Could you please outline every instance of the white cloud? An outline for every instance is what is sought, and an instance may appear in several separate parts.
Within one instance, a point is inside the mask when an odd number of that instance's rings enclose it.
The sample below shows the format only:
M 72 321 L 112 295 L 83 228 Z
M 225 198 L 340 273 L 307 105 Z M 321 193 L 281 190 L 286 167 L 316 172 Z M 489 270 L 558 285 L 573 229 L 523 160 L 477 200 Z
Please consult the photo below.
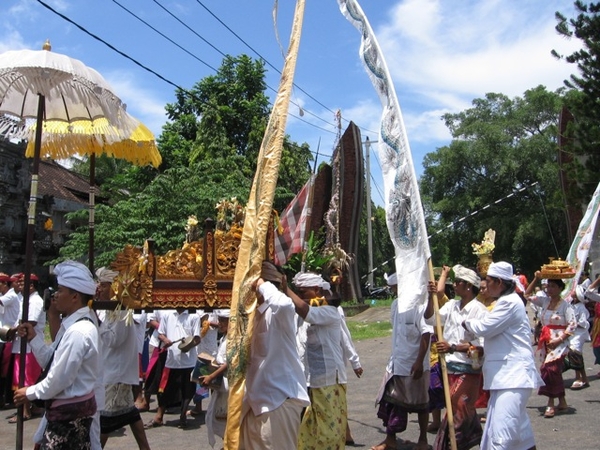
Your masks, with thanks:
M 555 59 L 550 53 L 553 48 L 560 53 L 569 54 L 579 47 L 579 40 L 564 40 L 555 30 L 554 10 L 562 10 L 567 16 L 572 9 L 571 1 L 564 0 L 550 2 L 538 1 L 531 4 L 509 0 L 450 2 L 439 0 L 407 0 L 396 3 L 391 9 L 388 21 L 374 30 L 386 59 L 401 104 L 410 104 L 410 108 L 403 107 L 404 119 L 410 141 L 442 145 L 450 141 L 450 134 L 441 120 L 443 113 L 458 112 L 470 107 L 473 99 L 482 97 L 489 92 L 502 93 L 511 97 L 522 96 L 525 91 L 541 84 L 552 90 L 563 86 L 563 81 L 575 70 L 574 66 Z M 365 103 L 361 101 L 356 107 L 357 114 Z
M 137 119 L 143 123 L 157 136 L 161 133 L 162 127 L 167 120 L 165 111 L 166 99 L 157 97 L 157 91 L 140 87 L 131 73 L 123 71 L 112 71 L 102 74 L 112 87 L 115 93 L 122 101 L 128 105 L 127 111 Z

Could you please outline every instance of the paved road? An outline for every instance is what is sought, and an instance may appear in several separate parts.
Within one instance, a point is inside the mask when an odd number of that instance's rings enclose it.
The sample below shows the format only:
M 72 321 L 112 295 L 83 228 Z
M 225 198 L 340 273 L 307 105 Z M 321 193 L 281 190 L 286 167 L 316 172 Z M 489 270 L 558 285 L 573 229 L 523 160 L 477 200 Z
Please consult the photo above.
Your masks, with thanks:
M 585 351 L 586 366 L 591 386 L 579 391 L 571 391 L 567 389 L 567 400 L 572 409 L 569 413 L 558 415 L 552 419 L 543 419 L 543 412 L 547 398 L 534 395 L 530 399 L 528 409 L 536 437 L 538 449 L 543 450 L 565 449 L 594 450 L 600 449 L 600 444 L 596 435 L 600 413 L 600 381 L 596 375 L 600 367 L 592 364 L 594 360 L 590 346 L 586 344 Z M 357 448 L 369 449 L 373 445 L 381 441 L 384 436 L 382 426 L 376 415 L 374 400 L 390 350 L 390 338 L 364 340 L 356 344 L 365 372 L 361 379 L 357 379 L 352 371 L 348 372 L 348 388 L 349 422 L 355 438 Z M 206 428 L 201 417 L 195 418 L 187 430 L 181 430 L 176 427 L 179 416 L 175 413 L 165 415 L 166 426 L 146 431 L 153 449 L 211 449 L 207 443 Z M 0 411 L 0 450 L 15 448 L 15 425 L 8 424 L 5 418 L 12 410 Z M 129 429 L 123 429 L 111 436 L 105 450 L 137 448 Z M 413 443 L 399 444 L 398 450 L 409 450 L 418 438 L 418 428 L 415 414 L 410 419 L 408 430 L 399 437 Z M 40 419 L 33 419 L 25 423 L 25 449 L 31 449 L 31 438 Z M 570 371 L 565 374 L 565 385 L 570 386 L 574 377 L 574 372 Z M 146 422 L 152 418 L 153 413 L 143 413 L 143 418 Z M 433 444 L 434 436 L 429 434 L 429 442 Z M 381 318 L 389 317 L 388 312 L 383 312 Z

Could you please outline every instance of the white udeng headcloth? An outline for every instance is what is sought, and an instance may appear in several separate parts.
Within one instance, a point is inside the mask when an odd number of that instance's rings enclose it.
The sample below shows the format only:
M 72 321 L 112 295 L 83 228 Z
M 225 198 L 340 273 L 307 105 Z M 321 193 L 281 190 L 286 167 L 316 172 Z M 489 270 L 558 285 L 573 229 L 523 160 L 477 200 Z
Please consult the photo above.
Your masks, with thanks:
M 66 261 L 57 265 L 54 269 L 54 274 L 56 275 L 58 285 L 66 287 L 87 295 L 94 295 L 96 292 L 96 284 L 90 271 L 85 265 L 75 261 Z
M 319 287 L 327 290 L 331 289 L 329 283 L 325 282 L 321 275 L 314 273 L 308 272 L 303 273 L 298 273 L 294 276 L 293 280 L 293 284 L 297 287 Z
M 105 267 L 102 267 L 96 270 L 96 276 L 97 280 L 101 283 L 105 282 L 112 283 L 119 273 L 115 271 L 109 269 Z

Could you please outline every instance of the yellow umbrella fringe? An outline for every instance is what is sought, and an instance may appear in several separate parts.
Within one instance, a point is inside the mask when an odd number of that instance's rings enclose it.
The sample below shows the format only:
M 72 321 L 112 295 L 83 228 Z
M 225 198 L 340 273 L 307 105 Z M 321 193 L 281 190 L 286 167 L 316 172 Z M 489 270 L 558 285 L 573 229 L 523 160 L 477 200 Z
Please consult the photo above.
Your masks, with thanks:
M 75 153 L 82 155 L 104 154 L 108 156 L 126 160 L 139 166 L 150 165 L 157 167 L 161 164 L 162 158 L 156 146 L 153 133 L 144 125 L 136 121 L 138 125 L 127 137 L 115 127 L 109 125 L 107 119 L 99 119 L 94 121 L 78 121 L 71 123 L 56 121 L 48 121 L 44 123 L 41 152 L 46 157 L 53 159 L 67 159 Z M 26 151 L 26 157 L 33 157 L 34 149 L 34 140 L 30 137 Z M 30 133 L 32 137 L 35 132 L 35 126 L 31 126 Z

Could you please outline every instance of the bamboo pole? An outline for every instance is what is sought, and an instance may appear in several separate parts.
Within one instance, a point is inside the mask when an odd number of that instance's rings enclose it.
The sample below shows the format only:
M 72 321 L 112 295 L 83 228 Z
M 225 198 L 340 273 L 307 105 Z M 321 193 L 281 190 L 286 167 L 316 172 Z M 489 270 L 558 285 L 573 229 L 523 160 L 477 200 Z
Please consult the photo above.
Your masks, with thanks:
M 438 354 L 442 375 L 445 401 L 447 413 L 447 420 L 450 443 L 451 450 L 457 450 L 456 436 L 455 432 L 453 414 L 450 391 L 448 376 L 445 357 L 442 355 Z M 433 299 L 434 311 L 436 323 L 436 334 L 439 341 L 443 340 L 443 334 L 440 315 L 439 314 L 439 304 L 437 296 L 437 293 L 433 293 Z M 429 276 L 431 280 L 435 281 L 431 259 L 429 259 L 428 262 Z

